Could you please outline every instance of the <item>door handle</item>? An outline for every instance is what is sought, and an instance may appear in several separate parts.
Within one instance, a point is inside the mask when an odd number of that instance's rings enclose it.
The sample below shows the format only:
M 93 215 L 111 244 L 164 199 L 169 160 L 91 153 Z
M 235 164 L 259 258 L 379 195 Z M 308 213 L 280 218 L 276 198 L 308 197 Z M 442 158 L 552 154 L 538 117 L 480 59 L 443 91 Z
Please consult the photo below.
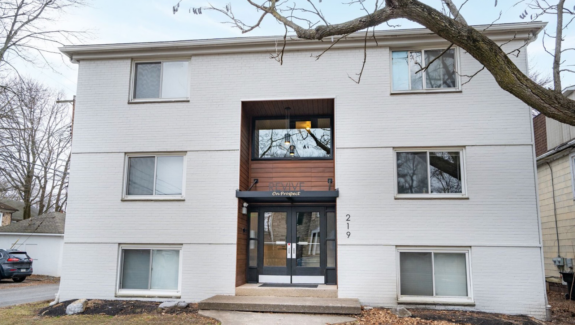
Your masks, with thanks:
M 297 258 L 297 254 L 296 249 L 297 245 L 296 243 L 292 243 L 292 258 L 296 259 Z
M 287 243 L 287 250 L 286 248 L 287 253 L 285 254 L 287 254 L 286 258 L 289 259 L 291 259 L 292 258 L 291 243 Z

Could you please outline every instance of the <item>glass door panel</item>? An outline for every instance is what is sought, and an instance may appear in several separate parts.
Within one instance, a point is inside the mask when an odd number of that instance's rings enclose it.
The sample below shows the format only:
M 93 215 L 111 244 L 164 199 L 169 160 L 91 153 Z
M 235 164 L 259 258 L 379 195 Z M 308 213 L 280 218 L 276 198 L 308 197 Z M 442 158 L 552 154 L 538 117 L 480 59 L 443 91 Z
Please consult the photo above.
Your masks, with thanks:
M 287 262 L 286 258 L 287 254 L 287 212 L 265 212 L 264 215 L 264 264 L 263 262 L 264 267 L 287 267 Z
M 320 262 L 321 244 L 320 238 L 321 234 L 320 229 L 320 212 L 297 212 L 296 215 L 297 220 L 296 231 L 296 265 L 299 267 L 320 267 Z

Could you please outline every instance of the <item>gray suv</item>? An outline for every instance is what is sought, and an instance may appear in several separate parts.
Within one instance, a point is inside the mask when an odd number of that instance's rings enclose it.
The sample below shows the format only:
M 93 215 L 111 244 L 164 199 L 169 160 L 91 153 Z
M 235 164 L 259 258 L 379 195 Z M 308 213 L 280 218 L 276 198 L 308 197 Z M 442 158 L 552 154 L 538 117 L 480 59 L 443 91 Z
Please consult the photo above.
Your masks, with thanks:
M 22 251 L 14 250 L 6 250 L 0 249 L 0 279 L 11 278 L 15 282 L 21 282 L 25 280 L 27 276 L 30 276 L 33 272 L 32 266 L 33 260 L 28 256 L 26 252 Z

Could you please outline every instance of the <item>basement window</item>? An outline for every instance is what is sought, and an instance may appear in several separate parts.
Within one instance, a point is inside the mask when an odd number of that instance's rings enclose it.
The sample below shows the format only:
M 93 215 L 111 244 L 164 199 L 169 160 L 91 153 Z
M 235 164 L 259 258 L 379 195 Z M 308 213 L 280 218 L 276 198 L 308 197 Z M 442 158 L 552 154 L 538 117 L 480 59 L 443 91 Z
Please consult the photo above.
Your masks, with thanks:
M 396 198 L 466 198 L 466 190 L 464 172 L 464 153 L 463 149 L 444 148 L 435 150 L 396 149 Z
M 473 304 L 470 276 L 469 248 L 448 248 L 426 249 L 408 248 L 410 249 L 398 249 L 399 257 L 399 303 L 440 303 Z
M 458 90 L 459 86 L 457 72 L 456 49 L 450 49 L 443 53 L 446 49 L 430 49 L 428 50 L 392 51 L 392 92 L 420 92 L 444 90 Z M 430 64 L 426 70 L 422 71 L 420 70 Z
M 165 100 L 171 101 L 176 100 L 189 100 L 188 71 L 189 61 L 169 61 L 147 62 L 134 62 L 133 67 L 131 101 L 135 102 Z
M 120 248 L 120 269 L 118 283 L 118 295 L 123 296 L 134 296 L 169 297 L 180 296 L 181 253 L 181 247 L 165 246 L 167 247 L 144 247 L 136 245 L 131 246 L 123 245 Z

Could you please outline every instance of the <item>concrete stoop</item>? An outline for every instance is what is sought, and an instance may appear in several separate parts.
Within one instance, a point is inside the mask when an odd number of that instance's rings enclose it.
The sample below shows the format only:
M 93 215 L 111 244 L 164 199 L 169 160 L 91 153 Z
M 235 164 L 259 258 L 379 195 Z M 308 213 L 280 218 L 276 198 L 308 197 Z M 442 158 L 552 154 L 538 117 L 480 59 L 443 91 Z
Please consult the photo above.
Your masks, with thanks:
M 262 287 L 261 284 L 244 284 L 236 288 L 235 295 L 238 296 L 264 296 L 287 297 L 305 297 L 328 298 L 338 298 L 338 290 L 336 285 L 318 285 L 317 288 L 293 287 Z
M 293 297 L 252 296 L 235 296 L 217 295 L 199 302 L 199 310 L 215 310 L 236 311 L 259 312 L 292 313 L 327 314 L 361 314 L 361 306 L 358 299 L 342 298 Z

